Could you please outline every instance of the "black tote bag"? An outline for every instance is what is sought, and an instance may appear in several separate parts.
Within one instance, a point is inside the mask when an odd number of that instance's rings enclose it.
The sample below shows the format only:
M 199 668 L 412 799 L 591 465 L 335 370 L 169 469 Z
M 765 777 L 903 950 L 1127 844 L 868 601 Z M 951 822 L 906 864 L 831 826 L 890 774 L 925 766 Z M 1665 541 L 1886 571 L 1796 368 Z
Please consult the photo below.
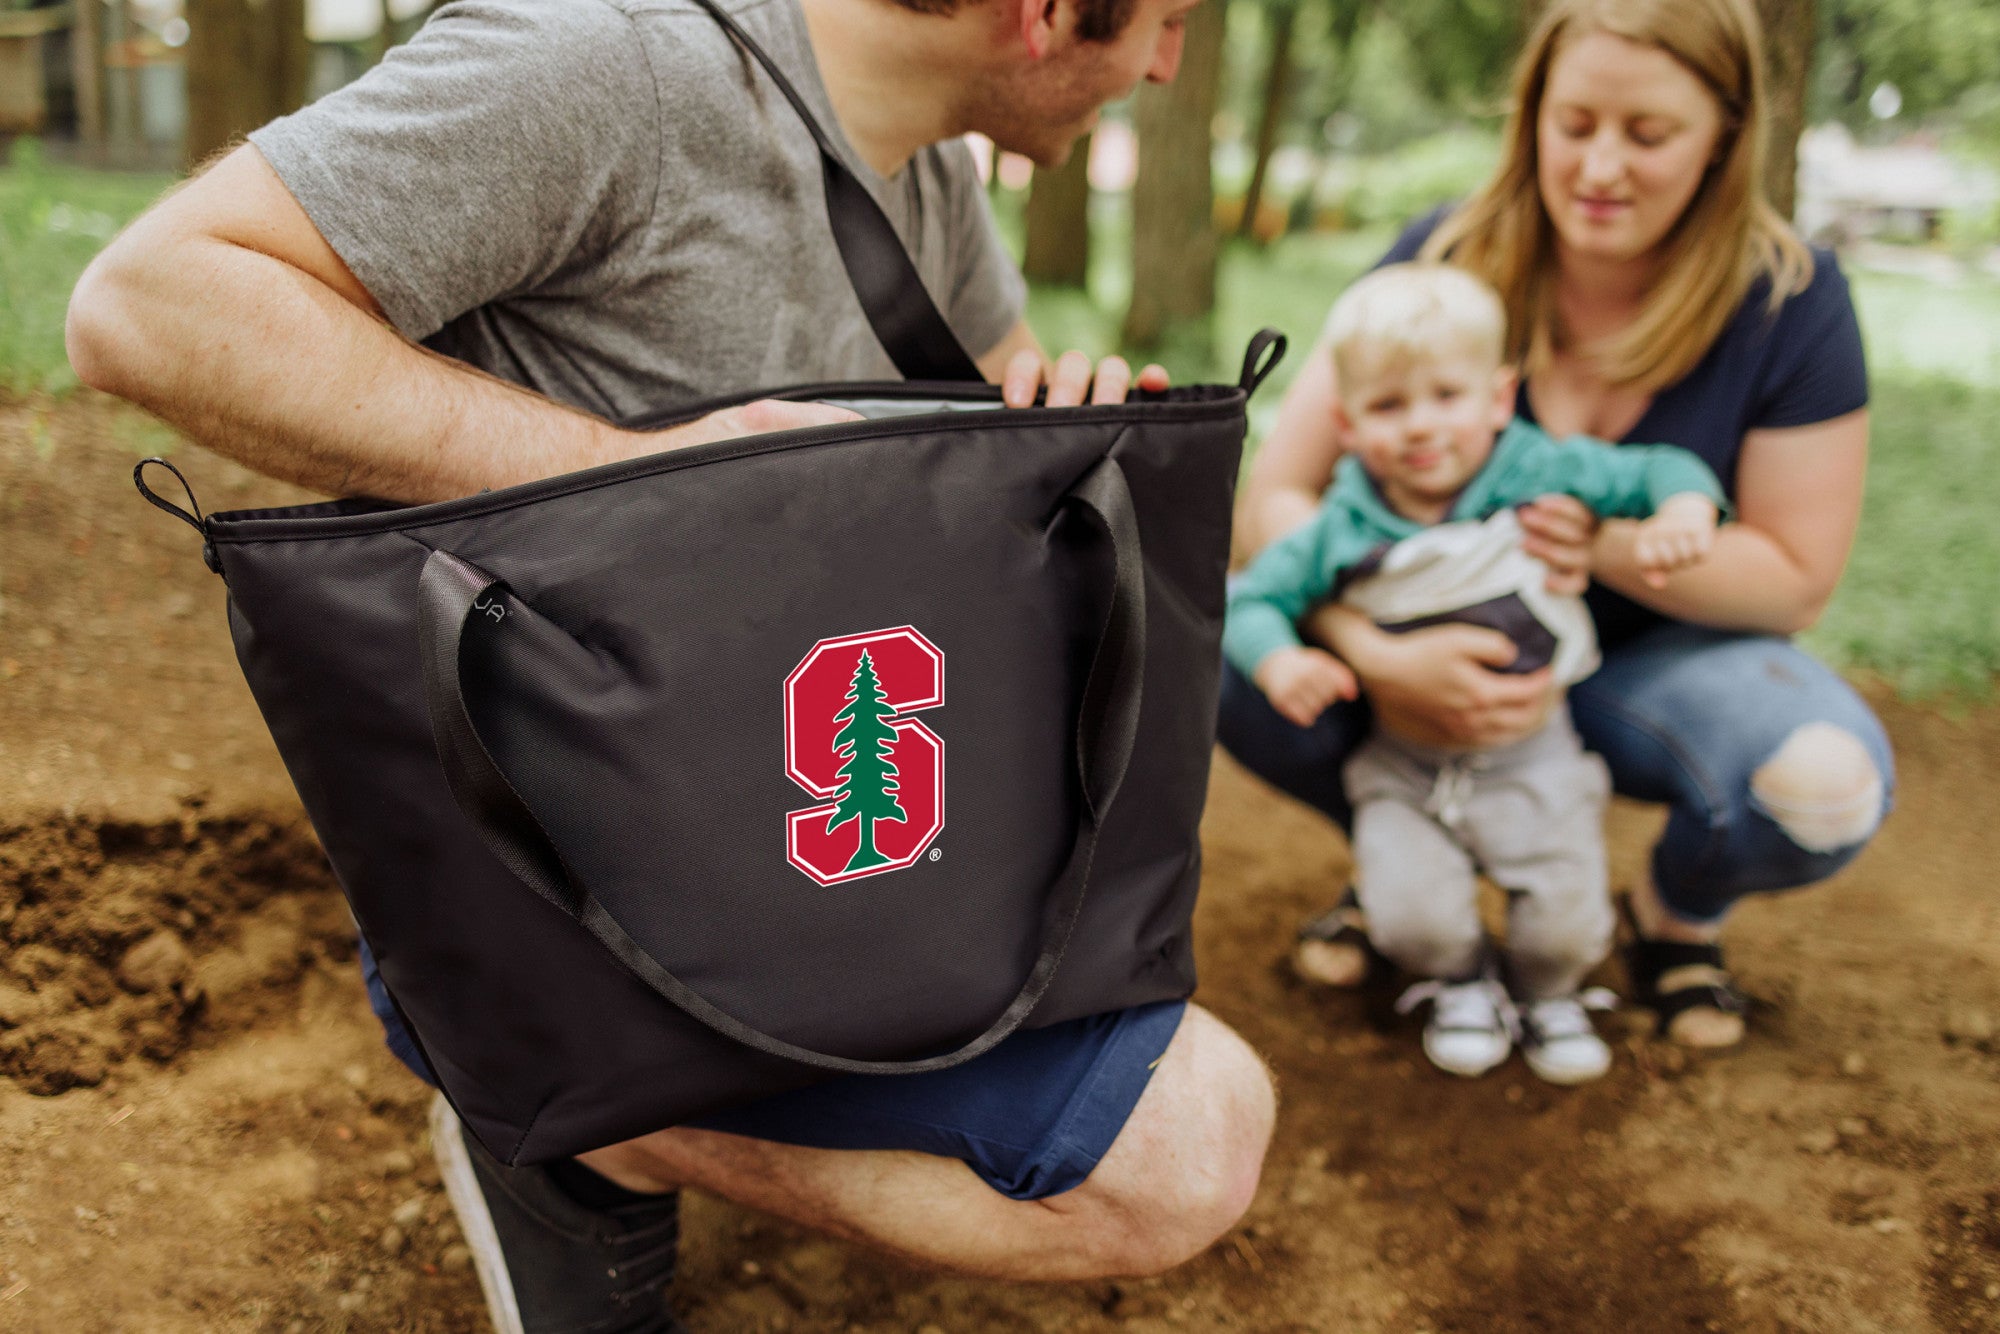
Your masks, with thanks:
M 200 529 L 205 559 L 228 582 L 230 627 L 242 668 L 404 1021 L 465 1124 L 503 1161 L 522 1164 L 572 1154 L 840 1073 L 896 1075 L 969 1061 L 1014 1030 L 1190 994 L 1199 824 L 1213 739 L 1230 515 L 1250 393 L 1284 351 L 1278 334 L 1253 339 L 1239 384 L 1181 387 L 1111 407 L 1005 409 L 949 335 L 888 223 L 813 126 L 825 156 L 830 223 L 872 324 L 909 381 L 806 386 L 702 404 L 637 425 L 656 427 L 760 396 L 841 403 L 864 420 L 688 448 L 447 502 L 404 508 L 360 500 L 213 515 L 185 514 L 137 480 L 142 494 Z

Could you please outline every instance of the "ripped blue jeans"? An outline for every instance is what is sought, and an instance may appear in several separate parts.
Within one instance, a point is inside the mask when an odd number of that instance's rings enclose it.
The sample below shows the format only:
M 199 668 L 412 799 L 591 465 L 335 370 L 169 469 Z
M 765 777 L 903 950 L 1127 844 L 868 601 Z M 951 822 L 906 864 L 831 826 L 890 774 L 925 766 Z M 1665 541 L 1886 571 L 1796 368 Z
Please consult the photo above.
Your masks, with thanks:
M 1858 855 L 1869 835 L 1820 851 L 1794 840 L 1752 788 L 1752 778 L 1803 726 L 1828 723 L 1858 739 L 1881 778 L 1884 812 L 1893 793 L 1893 759 L 1886 733 L 1868 706 L 1842 678 L 1786 639 L 1667 623 L 1608 650 L 1600 671 L 1570 689 L 1571 716 L 1586 747 L 1605 758 L 1618 794 L 1669 806 L 1669 821 L 1651 862 L 1661 900 L 1676 918 L 1691 923 L 1717 922 L 1746 895 L 1806 886 L 1830 877 Z M 1299 729 L 1277 714 L 1253 684 L 1225 662 L 1219 735 L 1224 747 L 1247 768 L 1347 827 L 1352 817 L 1341 784 L 1342 764 L 1372 726 L 1366 703 L 1335 705 L 1310 728 Z

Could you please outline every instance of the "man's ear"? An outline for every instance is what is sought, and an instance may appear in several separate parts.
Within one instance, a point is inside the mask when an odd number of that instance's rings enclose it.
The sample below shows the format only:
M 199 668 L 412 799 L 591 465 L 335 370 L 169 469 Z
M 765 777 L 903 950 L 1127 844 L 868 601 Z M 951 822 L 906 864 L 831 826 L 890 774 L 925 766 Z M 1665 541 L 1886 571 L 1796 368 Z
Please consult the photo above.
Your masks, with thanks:
M 1029 57 L 1034 60 L 1041 60 L 1050 52 L 1060 32 L 1063 16 L 1061 12 L 1062 0 L 1017 0 L 1020 34 Z

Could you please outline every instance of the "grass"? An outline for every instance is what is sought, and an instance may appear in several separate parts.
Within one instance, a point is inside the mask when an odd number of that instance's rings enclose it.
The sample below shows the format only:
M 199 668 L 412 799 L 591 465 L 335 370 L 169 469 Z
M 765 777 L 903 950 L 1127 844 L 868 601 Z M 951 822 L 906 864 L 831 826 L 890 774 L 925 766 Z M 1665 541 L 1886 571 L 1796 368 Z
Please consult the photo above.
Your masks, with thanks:
M 127 222 L 173 183 L 170 176 L 96 172 L 46 164 L 34 140 L 16 140 L 0 177 L 0 388 L 16 396 L 65 394 L 76 385 L 64 352 L 62 329 L 70 291 L 92 257 Z
M 1875 377 L 1870 472 L 1860 532 L 1844 581 L 1819 625 L 1804 638 L 1809 647 L 1837 664 L 1883 675 L 1907 697 L 1989 698 L 2000 666 L 2000 565 L 2000 471 L 1995 471 L 1992 423 L 2000 420 L 2000 384 L 1976 385 L 1943 377 L 1900 373 Z
M 1939 377 L 2000 389 L 2000 279 L 1972 272 L 1949 284 L 1925 278 L 1846 267 L 1847 271 L 1864 329 L 1871 369 L 1877 377 Z
M 1978 276 L 1952 287 L 1916 277 L 1849 269 L 1874 371 L 1874 445 L 1861 533 L 1842 588 L 1807 643 L 1841 666 L 1881 674 L 1910 696 L 1989 697 L 2000 666 L 2000 542 L 2000 484 L 1990 423 L 2000 422 L 2000 282 Z M 0 393 L 58 398 L 75 386 L 63 353 L 62 316 L 75 279 L 106 239 L 171 184 L 169 177 L 103 173 L 50 166 L 23 140 L 0 175 Z M 1197 338 L 1171 347 L 1163 358 L 1178 380 L 1235 379 L 1248 337 L 1267 323 L 1291 335 L 1293 351 L 1252 405 L 1252 448 L 1268 425 L 1336 293 L 1381 254 L 1394 232 L 1380 228 L 1288 237 L 1267 248 L 1225 246 L 1212 346 Z M 1097 256 L 1089 292 L 1039 288 L 1030 293 L 1029 318 L 1050 347 L 1079 347 L 1098 355 L 1117 349 L 1118 317 L 1129 295 L 1129 212 L 1121 199 L 1098 200 L 1093 229 Z M 1005 195 L 997 202 L 1002 231 L 1018 250 L 1021 199 Z M 151 430 L 145 446 L 157 451 L 166 430 L 134 415 Z

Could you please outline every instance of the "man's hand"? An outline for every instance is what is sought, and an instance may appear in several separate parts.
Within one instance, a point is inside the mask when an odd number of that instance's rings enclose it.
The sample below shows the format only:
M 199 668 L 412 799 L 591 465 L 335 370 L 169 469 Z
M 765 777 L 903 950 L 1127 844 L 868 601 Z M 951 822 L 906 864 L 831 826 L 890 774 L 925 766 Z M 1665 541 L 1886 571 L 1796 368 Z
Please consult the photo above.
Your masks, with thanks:
M 1516 510 L 1523 533 L 1523 551 L 1543 561 L 1550 571 L 1545 586 L 1550 593 L 1558 595 L 1581 595 L 1590 583 L 1592 543 L 1599 525 L 1598 517 L 1581 501 L 1565 495 L 1549 493 Z
M 676 427 L 634 435 L 633 456 L 754 435 L 861 420 L 861 413 L 820 403 L 764 399 L 722 409 Z
M 1322 649 L 1307 647 L 1287 647 L 1270 652 L 1257 665 L 1253 679 L 1275 708 L 1285 719 L 1302 728 L 1311 726 L 1325 710 L 1338 700 L 1355 700 L 1359 687 L 1354 673 L 1336 657 Z
M 1702 561 L 1711 549 L 1719 516 L 1715 503 L 1699 493 L 1689 492 L 1668 497 L 1651 517 L 1640 524 L 1634 535 L 1633 558 L 1645 583 L 1652 588 L 1664 588 L 1670 573 Z
M 1121 356 L 1108 356 L 1093 369 L 1088 354 L 1074 350 L 1064 353 L 1051 370 L 1045 370 L 1045 360 L 1037 348 L 1023 348 L 1008 358 L 1002 378 L 1003 400 L 1008 407 L 1031 407 L 1047 373 L 1046 407 L 1077 406 L 1088 400 L 1092 405 L 1122 404 L 1135 381 L 1129 364 Z M 1149 364 L 1138 374 L 1137 383 L 1141 389 L 1158 392 L 1170 386 L 1167 370 L 1156 364 Z

